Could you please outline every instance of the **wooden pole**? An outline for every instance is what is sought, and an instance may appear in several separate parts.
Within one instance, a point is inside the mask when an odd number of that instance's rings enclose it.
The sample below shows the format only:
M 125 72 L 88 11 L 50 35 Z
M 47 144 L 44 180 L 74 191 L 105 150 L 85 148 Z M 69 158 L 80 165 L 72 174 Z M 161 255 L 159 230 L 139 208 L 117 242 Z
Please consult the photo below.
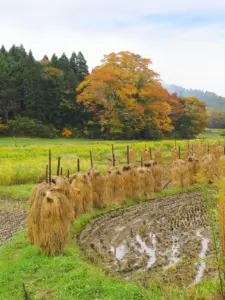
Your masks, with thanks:
M 141 167 L 143 167 L 143 158 L 141 156 Z
M 90 156 L 91 166 L 93 169 L 93 163 L 92 152 L 90 150 Z
M 51 174 L 52 176 L 51 171 L 52 173 L 51 168 L 51 150 L 49 150 L 49 183 L 51 186 Z
M 80 159 L 77 159 L 77 171 L 80 172 Z
M 115 158 L 115 154 L 113 152 L 113 167 L 115 167 L 115 163 L 116 159 Z
M 47 164 L 46 166 L 46 182 L 48 185 L 48 179 L 49 181 L 48 174 L 48 169 L 49 171 L 48 166 Z
M 67 177 L 70 178 L 70 170 L 68 169 L 67 173 Z
M 127 146 L 127 164 L 129 164 L 130 163 L 129 158 L 129 146 Z
M 62 158 L 58 157 L 57 171 L 57 176 L 59 176 L 60 172 L 60 163 L 61 159 Z
M 152 161 L 152 152 L 151 148 L 149 148 L 150 158 Z
M 115 157 L 114 150 L 114 146 L 112 143 L 112 158 L 113 166 L 115 166 Z
M 163 191 L 172 181 L 173 180 L 169 180 L 165 185 L 163 188 Z
M 60 171 L 60 175 L 63 176 L 63 168 L 61 167 Z

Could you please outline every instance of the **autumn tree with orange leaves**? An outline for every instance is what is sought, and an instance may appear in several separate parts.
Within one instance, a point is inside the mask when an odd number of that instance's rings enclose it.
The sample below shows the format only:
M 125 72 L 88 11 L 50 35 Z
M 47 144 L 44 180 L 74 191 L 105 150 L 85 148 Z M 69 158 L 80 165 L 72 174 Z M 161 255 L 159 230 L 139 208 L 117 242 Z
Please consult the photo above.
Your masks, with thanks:
M 113 136 L 127 138 L 158 138 L 173 130 L 172 122 L 180 117 L 183 112 L 183 105 L 179 98 L 175 95 L 170 95 L 167 90 L 162 87 L 158 74 L 151 69 L 151 60 L 140 56 L 130 52 L 121 52 L 105 55 L 101 66 L 96 67 L 77 88 L 78 95 L 77 101 L 85 104 L 88 109 L 94 113 L 95 117 L 95 124 L 98 124 L 103 135 L 107 137 Z

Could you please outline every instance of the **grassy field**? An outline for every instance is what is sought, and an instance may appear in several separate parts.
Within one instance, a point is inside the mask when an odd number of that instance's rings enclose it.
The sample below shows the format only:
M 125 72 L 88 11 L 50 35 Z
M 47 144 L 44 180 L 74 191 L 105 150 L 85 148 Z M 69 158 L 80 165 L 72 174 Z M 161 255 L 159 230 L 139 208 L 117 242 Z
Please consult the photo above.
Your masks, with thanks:
M 140 161 L 141 153 L 145 147 L 151 147 L 153 154 L 155 149 L 160 148 L 165 158 L 171 157 L 171 148 L 175 145 L 175 141 L 171 140 L 153 141 L 107 141 L 80 139 L 60 139 L 16 138 L 0 138 L 0 199 L 27 199 L 28 195 L 34 184 L 40 180 L 45 178 L 45 169 L 48 162 L 48 150 L 52 149 L 52 168 L 53 174 L 56 174 L 57 162 L 57 158 L 61 156 L 61 165 L 63 169 L 63 173 L 66 174 L 69 168 L 71 174 L 77 171 L 77 158 L 80 158 L 80 163 L 81 171 L 87 171 L 90 167 L 90 149 L 92 152 L 94 164 L 104 173 L 108 162 L 108 158 L 111 157 L 111 149 L 113 144 L 116 157 L 121 163 L 126 163 L 126 145 L 132 146 L 137 152 Z M 207 141 L 211 142 L 214 139 L 220 139 L 219 133 L 222 131 L 213 130 L 205 133 L 207 136 Z M 181 154 L 182 156 L 185 141 L 176 141 L 176 144 L 181 147 Z M 221 139 L 221 144 L 225 141 Z
M 41 255 L 39 249 L 29 243 L 26 237 L 25 231 L 21 232 L 0 248 L 0 299 L 8 300 L 37 299 L 84 299 L 127 300 L 136 300 L 147 299 L 151 300 L 172 299 L 217 299 L 218 283 L 216 279 L 213 282 L 203 281 L 194 288 L 184 289 L 175 286 L 159 285 L 153 282 L 150 290 L 143 289 L 137 285 L 123 281 L 121 279 L 109 276 L 100 269 L 86 261 L 83 255 L 75 241 L 76 236 L 87 222 L 94 216 L 107 212 L 110 208 L 103 210 L 95 210 L 93 214 L 84 215 L 73 223 L 71 227 L 71 237 L 69 245 L 67 246 L 63 255 L 55 257 L 48 257 Z M 156 195 L 159 197 L 185 191 L 181 189 L 177 190 L 171 189 Z M 28 293 L 30 298 L 25 298 L 24 296 L 23 283 Z M 130 199 L 124 206 L 132 205 L 136 203 Z

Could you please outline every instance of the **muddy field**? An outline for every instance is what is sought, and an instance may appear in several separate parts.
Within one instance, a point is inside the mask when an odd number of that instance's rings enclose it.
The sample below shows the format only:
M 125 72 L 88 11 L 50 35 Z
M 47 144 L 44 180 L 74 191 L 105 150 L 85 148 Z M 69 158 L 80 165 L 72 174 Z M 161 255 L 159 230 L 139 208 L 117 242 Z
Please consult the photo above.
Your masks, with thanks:
M 0 200 L 0 245 L 1 245 L 7 240 L 13 236 L 17 231 L 24 227 L 25 227 L 27 218 L 27 201 L 14 201 Z
M 201 194 L 197 192 L 171 196 L 148 202 L 145 202 L 129 208 L 120 209 L 94 219 L 85 228 L 81 233 L 78 239 L 81 246 L 89 260 L 99 265 L 109 273 L 117 274 L 128 280 L 134 280 L 143 286 L 147 287 L 151 286 L 151 280 L 175 283 L 181 286 L 188 286 L 193 285 L 199 282 L 207 275 L 214 275 L 215 271 L 206 258 L 211 258 L 213 253 L 210 239 L 209 228 Z

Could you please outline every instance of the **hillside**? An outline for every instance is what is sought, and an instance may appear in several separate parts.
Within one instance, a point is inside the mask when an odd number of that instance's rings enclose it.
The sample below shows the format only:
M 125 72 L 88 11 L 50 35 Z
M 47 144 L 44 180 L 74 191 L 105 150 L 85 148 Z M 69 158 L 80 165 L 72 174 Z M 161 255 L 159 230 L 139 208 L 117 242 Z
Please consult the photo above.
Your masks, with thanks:
M 206 91 L 205 92 L 200 90 L 192 89 L 186 89 L 182 87 L 175 85 L 163 84 L 166 89 L 171 93 L 177 93 L 178 96 L 185 97 L 190 96 L 194 96 L 205 102 L 208 107 L 210 108 L 219 109 L 224 109 L 225 111 L 225 97 L 219 96 L 216 94 L 212 92 Z

